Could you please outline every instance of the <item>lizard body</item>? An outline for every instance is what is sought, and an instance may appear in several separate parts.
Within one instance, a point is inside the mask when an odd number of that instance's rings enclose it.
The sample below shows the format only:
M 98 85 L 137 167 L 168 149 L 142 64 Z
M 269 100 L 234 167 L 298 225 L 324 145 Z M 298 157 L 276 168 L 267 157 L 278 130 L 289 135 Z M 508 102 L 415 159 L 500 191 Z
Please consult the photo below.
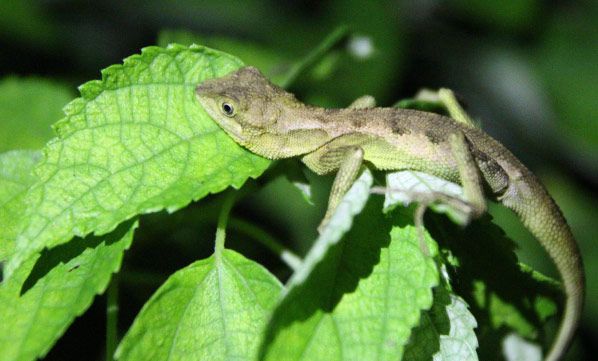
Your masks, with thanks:
M 461 184 L 466 198 L 471 205 L 472 216 L 477 217 L 486 211 L 484 194 L 488 195 L 514 211 L 547 251 L 555 263 L 563 281 L 566 295 L 564 316 L 555 341 L 546 359 L 552 361 L 560 359 L 568 347 L 580 317 L 584 294 L 584 278 L 580 253 L 574 238 L 559 208 L 535 176 L 504 146 L 479 129 L 438 114 L 404 109 L 367 107 L 339 109 L 327 109 L 309 106 L 300 102 L 291 94 L 272 84 L 254 67 L 245 67 L 225 77 L 206 81 L 198 86 L 196 92 L 200 102 L 208 113 L 237 143 L 266 158 L 277 159 L 301 156 L 304 163 L 316 173 L 323 174 L 338 171 L 331 192 L 326 219 L 332 214 L 341 198 L 351 185 L 364 160 L 381 170 L 415 170 L 425 172 Z

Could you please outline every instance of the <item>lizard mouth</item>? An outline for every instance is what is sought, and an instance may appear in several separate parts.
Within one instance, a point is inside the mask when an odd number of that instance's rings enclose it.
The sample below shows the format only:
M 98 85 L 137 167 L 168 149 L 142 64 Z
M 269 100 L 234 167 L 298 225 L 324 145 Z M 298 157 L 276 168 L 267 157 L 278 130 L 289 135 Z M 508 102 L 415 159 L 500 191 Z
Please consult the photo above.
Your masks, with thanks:
M 222 129 L 223 129 L 232 137 L 237 141 L 240 143 L 243 143 L 245 138 L 243 136 L 243 131 L 241 125 L 234 121 L 235 120 L 225 119 L 218 119 L 216 121 Z

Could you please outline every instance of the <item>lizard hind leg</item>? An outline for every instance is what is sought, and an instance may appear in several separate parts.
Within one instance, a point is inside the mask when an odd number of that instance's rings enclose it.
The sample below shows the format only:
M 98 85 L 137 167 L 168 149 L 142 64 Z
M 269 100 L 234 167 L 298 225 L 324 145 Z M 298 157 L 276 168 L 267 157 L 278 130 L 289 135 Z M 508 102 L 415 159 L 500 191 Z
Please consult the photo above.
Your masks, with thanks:
M 428 206 L 428 202 L 420 202 L 417 206 L 415 210 L 414 217 L 414 225 L 416 228 L 418 235 L 420 251 L 426 256 L 430 256 L 430 251 L 427 245 L 425 240 L 424 221 L 424 215 L 426 210 Z
M 456 162 L 460 178 L 464 193 L 464 197 L 470 209 L 469 213 L 472 218 L 477 218 L 484 214 L 487 208 L 482 182 L 481 174 L 470 150 L 470 146 L 462 132 L 450 134 L 449 139 L 452 154 Z

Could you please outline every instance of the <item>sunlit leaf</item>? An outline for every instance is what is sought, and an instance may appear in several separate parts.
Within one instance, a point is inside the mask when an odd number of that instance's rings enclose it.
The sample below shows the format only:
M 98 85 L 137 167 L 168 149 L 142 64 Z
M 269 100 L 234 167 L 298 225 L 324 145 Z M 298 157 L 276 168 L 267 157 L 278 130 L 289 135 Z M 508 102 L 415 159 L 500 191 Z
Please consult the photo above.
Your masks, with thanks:
M 173 211 L 210 193 L 218 192 L 229 186 L 238 187 L 249 177 L 256 177 L 268 166 L 268 161 L 243 149 L 224 133 L 206 113 L 196 100 L 194 89 L 203 80 L 224 75 L 243 65 L 239 60 L 229 55 L 199 46 L 186 47 L 173 46 L 166 49 L 155 47 L 145 48 L 142 53 L 125 59 L 124 64 L 109 67 L 102 72 L 102 80 L 89 82 L 80 87 L 82 97 L 71 102 L 65 109 L 67 116 L 54 126 L 59 136 L 45 148 L 45 157 L 37 171 L 39 180 L 28 193 L 28 221 L 17 240 L 16 252 L 7 265 L 8 276 L 29 256 L 45 247 L 52 247 L 68 241 L 74 236 L 84 236 L 90 233 L 101 234 L 111 231 L 121 222 L 136 215 L 166 209 Z
M 230 250 L 224 250 L 222 254 L 195 263 L 173 274 L 156 292 L 143 308 L 117 350 L 117 359 L 124 360 L 254 360 L 268 317 L 280 294 L 282 286 L 277 279 L 261 266 Z

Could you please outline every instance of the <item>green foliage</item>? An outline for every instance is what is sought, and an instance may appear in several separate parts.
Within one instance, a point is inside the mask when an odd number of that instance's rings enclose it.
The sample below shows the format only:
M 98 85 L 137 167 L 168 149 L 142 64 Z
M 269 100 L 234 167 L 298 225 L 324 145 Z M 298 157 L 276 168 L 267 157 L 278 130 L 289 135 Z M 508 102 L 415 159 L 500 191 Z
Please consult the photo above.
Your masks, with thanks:
M 171 212 L 214 192 L 218 192 L 230 185 L 238 187 L 250 176 L 257 177 L 266 167 L 269 161 L 242 150 L 234 141 L 225 135 L 203 110 L 195 98 L 194 89 L 202 80 L 223 75 L 243 65 L 239 60 L 229 55 L 198 46 L 192 47 L 173 46 L 166 49 L 152 47 L 144 49 L 141 54 L 126 59 L 123 65 L 112 66 L 102 72 L 102 80 L 89 82 L 80 87 L 82 97 L 71 102 L 65 109 L 66 117 L 54 126 L 59 137 L 46 147 L 44 160 L 37 169 L 39 180 L 28 192 L 28 223 L 18 237 L 15 255 L 6 266 L 8 276 L 25 260 L 39 250 L 65 243 L 74 236 L 84 236 L 90 233 L 101 234 L 111 231 L 119 223 L 136 215 L 166 208 Z
M 44 13 L 43 6 L 40 2 L 27 0 L 21 1 L 4 1 L 0 2 L 0 33 L 4 36 L 15 38 L 20 38 L 28 42 L 34 43 L 38 46 L 43 47 L 49 47 L 54 45 L 56 36 L 59 30 L 56 23 L 47 17 Z
M 498 28 L 500 30 L 519 31 L 533 23 L 539 12 L 539 0 L 506 0 L 498 2 L 479 0 L 456 0 L 454 5 L 457 10 L 464 13 L 469 19 L 476 23 L 490 27 Z
M 225 250 L 221 255 L 198 261 L 173 274 L 148 301 L 123 340 L 117 352 L 116 358 L 120 360 L 230 360 L 254 360 L 266 322 L 282 288 L 280 282 L 263 267 L 233 251 Z
M 0 121 L 2 125 L 0 133 L 0 153 L 13 149 L 39 149 L 53 136 L 50 125 L 62 117 L 62 108 L 72 97 L 72 92 L 64 86 L 55 82 L 38 78 L 23 78 L 9 77 L 0 81 Z
M 453 284 L 454 292 L 462 297 L 468 303 L 479 326 L 479 351 L 480 359 L 486 359 L 501 352 L 501 344 L 496 340 L 502 340 L 513 330 L 530 339 L 534 339 L 541 343 L 545 341 L 545 329 L 547 318 L 555 314 L 560 292 L 553 281 L 517 263 L 514 251 L 514 243 L 505 236 L 502 230 L 490 222 L 490 217 L 485 217 L 472 223 L 464 229 L 444 219 L 431 215 L 427 220 L 426 225 L 434 239 L 438 241 L 447 260 L 445 264 L 451 279 L 459 279 Z
M 112 274 L 119 270 L 124 251 L 131 244 L 135 222 L 126 222 L 108 235 L 75 240 L 67 244 L 42 253 L 27 260 L 9 280 L 5 280 L 0 291 L 0 301 L 2 305 L 0 309 L 0 360 L 31 360 L 45 355 L 74 319 L 90 306 L 95 295 L 104 292 Z
M 422 313 L 420 325 L 413 332 L 411 342 L 406 346 L 405 359 L 414 361 L 421 360 L 447 361 L 451 360 L 478 361 L 477 352 L 478 342 L 474 330 L 478 324 L 470 312 L 465 301 L 451 292 L 447 286 L 443 284 L 434 290 L 434 303 L 431 309 Z
M 6 153 L 0 154 L 0 223 L 3 227 L 0 227 L 0 262 L 5 261 L 12 252 L 19 228 L 19 221 L 23 218 L 25 211 L 24 202 L 24 198 L 30 186 L 35 182 L 35 178 L 32 173 L 34 165 L 39 161 L 41 154 L 35 151 L 11 151 Z
M 598 91 L 598 71 L 594 65 L 598 60 L 598 49 L 590 44 L 595 44 L 598 31 L 598 24 L 595 20 L 598 15 L 598 8 L 595 7 L 587 10 L 591 17 L 578 11 L 564 14 L 555 14 L 550 21 L 539 47 L 534 54 L 533 62 L 544 79 L 548 90 L 554 102 L 561 128 L 567 130 L 561 134 L 576 139 L 568 146 L 580 149 L 582 157 L 591 152 L 595 160 L 598 143 L 598 110 L 595 104 L 595 95 Z M 574 89 L 584 89 L 578 92 Z
M 459 199 L 459 186 L 411 172 L 389 175 L 386 185 L 389 190 L 384 204 L 374 185 L 384 178 L 365 169 L 301 261 L 294 259 L 291 275 L 283 288 L 284 273 L 274 272 L 232 250 L 224 249 L 224 229 L 219 221 L 216 252 L 172 274 L 147 301 L 120 344 L 116 357 L 124 360 L 197 359 L 288 360 L 311 359 L 342 360 L 475 360 L 500 355 L 503 339 L 514 331 L 533 341 L 544 342 L 544 323 L 556 312 L 558 292 L 554 282 L 517 263 L 512 242 L 486 218 L 464 228 L 437 214 L 429 214 L 424 222 L 429 233 L 416 226 L 407 204 L 422 200 L 421 195 L 443 194 Z M 106 288 L 112 274 L 119 270 L 124 252 L 131 244 L 137 216 L 163 209 L 200 216 L 218 211 L 213 207 L 190 210 L 189 203 L 230 187 L 240 188 L 248 178 L 260 176 L 271 163 L 239 147 L 207 115 L 193 96 L 196 85 L 209 78 L 221 76 L 243 65 L 236 57 L 200 46 L 171 45 L 166 48 L 151 47 L 102 72 L 102 80 L 89 82 L 80 87 L 81 95 L 65 108 L 66 117 L 54 126 L 58 136 L 45 147 L 40 161 L 40 152 L 10 152 L 0 156 L 0 256 L 11 256 L 0 292 L 0 360 L 31 360 L 45 355 L 70 324 Z M 324 187 L 309 173 L 305 178 L 294 164 L 281 162 L 264 178 L 264 183 L 282 173 L 299 182 L 312 203 L 320 205 Z M 291 253 L 255 225 L 244 229 L 271 246 L 280 258 Z M 288 207 L 286 194 L 280 192 L 284 208 L 278 215 L 298 224 L 301 212 Z M 459 218 L 442 204 L 431 204 L 432 210 Z M 196 42 L 190 34 L 164 33 L 161 42 L 185 36 Z M 225 220 L 232 201 L 228 197 L 221 218 Z M 190 238 L 199 243 L 198 229 L 192 228 Z M 310 64 L 304 58 L 294 64 Z
M 63 246 L 37 254 L 31 258 L 8 280 L 4 280 L 0 288 L 0 360 L 32 360 L 45 355 L 74 319 L 89 307 L 95 295 L 102 292 L 106 287 L 112 273 L 119 270 L 124 250 L 131 245 L 133 230 L 137 225 L 133 222 L 126 222 L 108 235 L 75 240 Z M 16 234 L 14 222 L 24 217 L 24 192 L 36 179 L 31 175 L 32 169 L 39 158 L 39 152 L 21 151 L 14 151 L 0 155 L 0 168 L 2 172 L 0 183 L 0 221 L 2 225 L 0 241 L 4 251 L 6 245 L 11 245 Z
M 418 323 L 421 312 L 432 305 L 432 288 L 438 283 L 438 273 L 432 258 L 436 251 L 433 241 L 426 240 L 432 255 L 425 255 L 420 248 L 418 233 L 413 226 L 404 223 L 404 219 L 394 222 L 375 215 L 380 208 L 380 202 L 371 200 L 362 215 L 357 218 L 351 230 L 343 240 L 329 249 L 325 256 L 312 271 L 304 283 L 289 288 L 280 304 L 274 312 L 269 329 L 270 334 L 263 347 L 264 360 L 280 360 L 321 359 L 332 360 L 395 360 L 400 359 L 413 327 Z M 374 234 L 370 233 L 372 228 L 380 230 Z
M 282 56 L 280 51 L 276 51 L 262 45 L 238 40 L 233 38 L 200 36 L 194 33 L 183 30 L 166 30 L 159 33 L 157 44 L 158 46 L 165 47 L 170 44 L 175 43 L 189 46 L 193 44 L 200 44 L 224 51 L 228 53 L 233 54 L 239 58 L 246 64 L 254 66 L 259 69 L 271 79 L 283 75 L 290 62 L 286 57 Z

